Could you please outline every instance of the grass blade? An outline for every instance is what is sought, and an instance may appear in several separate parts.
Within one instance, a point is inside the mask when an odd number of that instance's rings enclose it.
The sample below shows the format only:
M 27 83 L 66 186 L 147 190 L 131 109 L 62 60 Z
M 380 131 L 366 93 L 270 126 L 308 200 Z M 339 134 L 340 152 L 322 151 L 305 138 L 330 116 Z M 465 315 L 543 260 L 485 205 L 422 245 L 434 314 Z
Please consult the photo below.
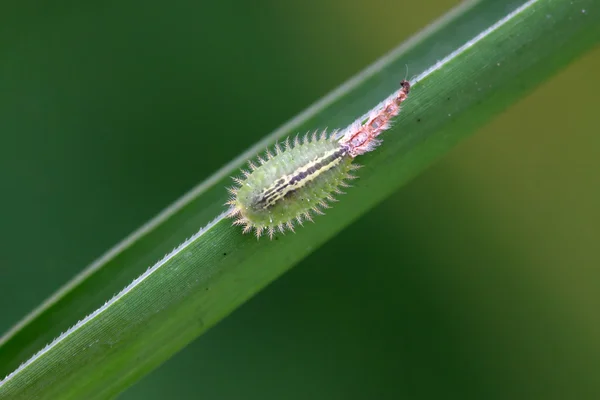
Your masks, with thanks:
M 345 198 L 315 224 L 271 242 L 243 235 L 220 216 L 132 283 L 117 296 L 83 320 L 18 369 L 0 384 L 0 398 L 106 398 L 118 393 L 226 315 L 236 307 L 428 165 L 456 143 L 573 59 L 597 44 L 600 23 L 598 6 L 592 1 L 529 1 L 506 16 L 504 6 L 491 1 L 460 8 L 447 19 L 390 54 L 229 165 L 109 256 L 103 259 L 29 320 L 2 340 L 0 360 L 3 368 L 13 368 L 29 354 L 49 340 L 49 336 L 37 336 L 41 326 L 50 325 L 49 335 L 73 322 L 66 317 L 93 311 L 92 306 L 124 286 L 133 272 L 140 273 L 167 246 L 172 246 L 222 211 L 228 179 L 245 159 L 277 138 L 320 126 L 344 126 L 396 89 L 400 72 L 408 62 L 412 70 L 423 71 L 394 129 L 384 135 L 385 145 L 359 161 L 366 166 L 360 172 L 360 180 Z M 82 303 L 75 301 L 90 292 L 88 285 L 104 287 L 92 299 Z M 477 37 L 457 51 L 452 51 L 479 33 Z M 57 315 L 61 316 L 57 325 L 51 321 Z M 120 275 L 124 265 L 133 266 Z M 451 51 L 450 57 L 437 61 Z

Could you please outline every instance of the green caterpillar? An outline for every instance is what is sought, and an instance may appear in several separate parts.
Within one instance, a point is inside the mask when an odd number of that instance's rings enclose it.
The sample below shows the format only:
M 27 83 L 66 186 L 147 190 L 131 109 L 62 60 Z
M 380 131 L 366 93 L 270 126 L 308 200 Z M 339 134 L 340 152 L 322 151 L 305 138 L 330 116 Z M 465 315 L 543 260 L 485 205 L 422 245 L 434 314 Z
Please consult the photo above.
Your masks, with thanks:
M 316 132 L 309 138 L 307 134 L 301 142 L 297 135 L 292 146 L 288 137 L 283 148 L 279 143 L 275 145 L 275 155 L 267 150 L 266 159 L 258 157 L 259 166 L 249 160 L 250 171 L 242 170 L 243 178 L 233 178 L 237 186 L 228 189 L 231 195 L 227 204 L 231 206 L 227 216 L 235 218 L 234 225 L 244 226 L 243 232 L 247 233 L 254 229 L 256 237 L 260 237 L 263 232 L 267 232 L 272 240 L 276 229 L 283 233 L 287 229 L 294 231 L 294 222 L 302 225 L 305 220 L 312 221 L 311 213 L 324 214 L 321 208 L 330 208 L 329 201 L 336 201 L 333 195 L 343 193 L 339 188 L 349 186 L 345 180 L 357 178 L 351 172 L 360 167 L 352 162 L 356 156 L 371 151 L 381 143 L 376 137 L 389 127 L 390 120 L 400 112 L 400 105 L 407 97 L 410 90 L 410 82 L 403 80 L 398 94 L 389 99 L 370 113 L 366 123 L 355 122 L 341 134 L 334 132 L 330 135 L 323 131 L 319 136 Z

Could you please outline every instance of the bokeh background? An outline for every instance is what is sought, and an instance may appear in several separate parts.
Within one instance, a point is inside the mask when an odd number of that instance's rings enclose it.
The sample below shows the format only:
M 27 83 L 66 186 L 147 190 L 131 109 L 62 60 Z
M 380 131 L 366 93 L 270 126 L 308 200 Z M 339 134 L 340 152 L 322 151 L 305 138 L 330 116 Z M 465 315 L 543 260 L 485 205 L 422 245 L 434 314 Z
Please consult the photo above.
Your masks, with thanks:
M 121 395 L 119 399 L 287 399 L 442 398 L 531 399 L 600 398 L 600 139 L 599 130 L 600 52 L 598 48 L 566 69 L 449 153 L 444 159 L 366 215 L 172 359 Z M 168 2 L 130 0 L 90 2 L 28 0 L 0 4 L 0 211 L 0 331 L 5 331 L 91 261 L 246 148 L 458 3 L 452 0 L 408 1 L 310 0 L 299 2 L 225 0 L 217 2 L 175 0 Z

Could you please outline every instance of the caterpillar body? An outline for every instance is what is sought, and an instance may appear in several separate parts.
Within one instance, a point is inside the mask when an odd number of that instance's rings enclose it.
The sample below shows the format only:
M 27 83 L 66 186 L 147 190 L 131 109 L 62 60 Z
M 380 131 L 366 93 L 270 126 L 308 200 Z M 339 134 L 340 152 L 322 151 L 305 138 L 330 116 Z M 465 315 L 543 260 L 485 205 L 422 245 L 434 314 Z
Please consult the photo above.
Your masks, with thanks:
M 315 133 L 311 136 L 305 135 L 303 141 L 296 136 L 292 144 L 287 138 L 283 145 L 276 144 L 273 152 L 267 150 L 265 158 L 259 156 L 257 163 L 249 161 L 249 170 L 242 170 L 243 176 L 232 178 L 237 185 L 228 189 L 231 196 L 227 204 L 231 207 L 227 215 L 236 219 L 232 224 L 244 226 L 243 232 L 248 233 L 253 229 L 258 239 L 265 231 L 272 240 L 276 230 L 284 233 L 286 229 L 293 231 L 295 222 L 302 225 L 304 221 L 313 221 L 311 214 L 324 214 L 322 209 L 330 207 L 329 202 L 336 201 L 334 195 L 343 193 L 340 188 L 350 186 L 346 181 L 357 178 L 351 172 L 360 167 L 353 163 L 354 158 L 376 148 L 382 141 L 376 137 L 389 127 L 391 119 L 399 113 L 401 104 L 407 97 L 410 90 L 410 83 L 403 79 L 399 92 L 370 113 L 365 123 L 357 121 L 340 133 L 335 131 L 328 135 L 325 131 L 319 134 Z

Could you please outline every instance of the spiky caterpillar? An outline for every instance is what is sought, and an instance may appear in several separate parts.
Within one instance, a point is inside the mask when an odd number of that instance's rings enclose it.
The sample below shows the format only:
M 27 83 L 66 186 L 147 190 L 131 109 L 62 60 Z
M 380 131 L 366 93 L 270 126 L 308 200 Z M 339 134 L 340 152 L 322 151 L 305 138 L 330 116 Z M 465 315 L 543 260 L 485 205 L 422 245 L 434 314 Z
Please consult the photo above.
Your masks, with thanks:
M 312 221 L 311 212 L 315 214 L 323 214 L 322 208 L 330 208 L 328 201 L 336 201 L 333 195 L 343 193 L 339 188 L 349 186 L 345 180 L 357 178 L 350 173 L 359 167 L 352 162 L 355 157 L 373 150 L 381 141 L 376 138 L 380 133 L 389 128 L 390 120 L 399 113 L 401 103 L 406 99 L 410 89 L 410 83 L 404 80 L 397 95 L 389 99 L 370 113 L 366 123 L 356 122 L 346 129 L 341 136 L 334 132 L 329 136 L 324 132 L 317 136 L 316 131 L 310 139 L 306 134 L 302 142 L 296 137 L 292 146 L 288 138 L 283 149 L 279 143 L 275 145 L 275 155 L 268 150 L 265 159 L 258 157 L 259 166 L 249 160 L 250 171 L 242 170 L 243 178 L 233 178 L 237 186 L 228 189 L 232 197 L 227 203 L 231 208 L 227 216 L 236 218 L 233 224 L 244 226 L 243 232 L 247 233 L 254 229 L 258 238 L 265 230 L 272 239 L 276 229 L 283 233 L 287 229 L 294 231 L 294 222 L 302 224 L 304 220 Z

